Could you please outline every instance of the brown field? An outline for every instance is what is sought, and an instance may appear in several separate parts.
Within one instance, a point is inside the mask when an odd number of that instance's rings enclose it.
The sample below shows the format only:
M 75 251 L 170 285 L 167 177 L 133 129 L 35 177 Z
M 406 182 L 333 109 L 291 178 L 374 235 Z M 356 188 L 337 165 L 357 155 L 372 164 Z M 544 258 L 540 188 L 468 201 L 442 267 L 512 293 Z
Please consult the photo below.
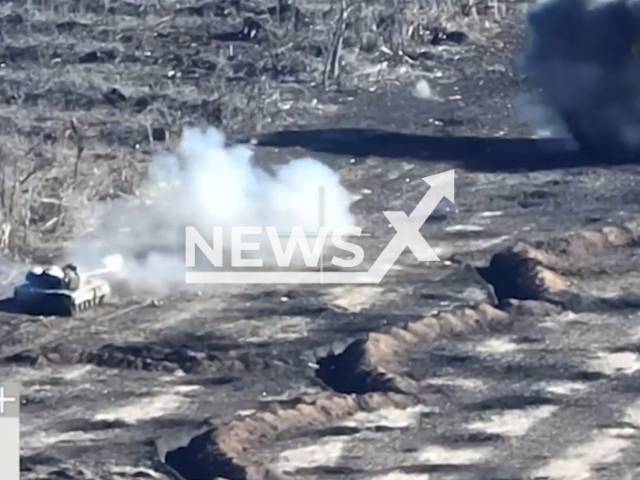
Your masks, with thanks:
M 640 448 L 638 281 L 640 226 L 635 165 L 602 166 L 566 150 L 562 142 L 534 140 L 515 114 L 513 99 L 526 87 L 513 68 L 520 43 L 523 5 L 516 2 L 350 2 L 275 4 L 252 2 L 15 1 L 0 6 L 1 224 L 8 291 L 32 258 L 60 253 L 86 229 L 94 208 L 119 199 L 136 199 L 154 153 L 172 149 L 186 125 L 217 126 L 233 140 L 253 142 L 257 164 L 268 166 L 309 154 L 335 169 L 353 198 L 352 212 L 373 236 L 363 241 L 369 252 L 378 253 L 392 236 L 382 210 L 411 210 L 427 191 L 423 178 L 455 167 L 456 200 L 443 200 L 421 230 L 444 262 L 420 264 L 408 250 L 380 285 L 219 285 L 163 292 L 119 291 L 106 304 L 71 318 L 37 317 L 5 312 L 0 317 L 0 381 L 21 381 L 21 478 L 28 480 L 212 480 L 321 479 L 388 480 L 624 479 L 637 477 Z

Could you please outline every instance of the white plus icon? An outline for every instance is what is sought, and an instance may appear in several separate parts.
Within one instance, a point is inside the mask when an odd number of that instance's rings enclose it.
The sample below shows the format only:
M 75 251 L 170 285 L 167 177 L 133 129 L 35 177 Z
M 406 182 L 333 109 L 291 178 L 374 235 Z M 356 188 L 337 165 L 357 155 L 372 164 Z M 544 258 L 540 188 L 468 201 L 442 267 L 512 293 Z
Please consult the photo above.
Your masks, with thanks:
M 15 402 L 17 398 L 13 397 L 5 397 L 4 392 L 4 387 L 0 385 L 0 415 L 4 414 L 5 403 Z

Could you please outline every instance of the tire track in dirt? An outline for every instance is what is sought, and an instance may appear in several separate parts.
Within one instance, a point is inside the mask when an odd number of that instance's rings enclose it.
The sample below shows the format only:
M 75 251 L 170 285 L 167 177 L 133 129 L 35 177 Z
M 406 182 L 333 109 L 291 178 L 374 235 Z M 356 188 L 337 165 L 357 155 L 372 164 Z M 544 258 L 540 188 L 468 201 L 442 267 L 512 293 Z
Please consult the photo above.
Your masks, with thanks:
M 81 316 L 61 319 L 31 319 L 33 334 L 37 341 L 29 342 L 36 346 L 5 355 L 0 361 L 4 363 L 34 367 L 45 364 L 60 366 L 90 365 L 105 368 L 173 373 L 193 373 L 204 370 L 211 373 L 236 374 L 251 368 L 260 369 L 256 358 L 246 359 L 228 355 L 219 355 L 208 352 L 193 351 L 185 347 L 173 345 L 169 342 L 159 342 L 149 341 L 149 331 L 158 332 L 204 312 L 209 313 L 225 303 L 218 295 L 195 303 L 178 295 L 166 298 L 162 304 L 152 300 L 129 302 L 124 307 L 105 310 L 93 310 Z M 134 331 L 137 338 L 122 338 L 120 342 L 99 344 L 102 331 L 105 337 L 113 331 Z M 70 333 L 90 323 L 91 342 L 70 342 Z M 170 308 L 164 307 L 164 303 L 170 304 Z M 135 324 L 135 329 L 127 328 Z
M 255 355 L 248 357 L 234 351 L 228 355 L 193 351 L 185 347 L 176 347 L 145 344 L 106 344 L 94 349 L 86 349 L 64 342 L 59 342 L 51 345 L 25 350 L 2 359 L 4 363 L 34 366 L 45 364 L 50 364 L 59 366 L 88 365 L 105 368 L 125 370 L 141 370 L 150 372 L 179 373 L 203 373 L 224 375 L 235 375 L 249 371 L 258 371 L 262 368 L 269 368 L 270 364 L 265 358 Z
M 475 267 L 479 274 L 494 289 L 498 302 L 494 305 L 484 303 L 458 308 L 395 327 L 367 334 L 355 340 L 340 351 L 333 351 L 314 359 L 317 364 L 316 376 L 324 382 L 328 391 L 319 394 L 302 396 L 283 402 L 271 402 L 260 411 L 220 423 L 215 427 L 192 438 L 187 444 L 172 449 L 166 440 L 159 440 L 158 447 L 161 458 L 187 480 L 222 477 L 232 480 L 278 478 L 282 476 L 273 465 L 255 462 L 255 450 L 285 433 L 312 427 L 330 424 L 360 412 L 370 412 L 385 408 L 408 408 L 425 403 L 425 395 L 418 383 L 404 374 L 405 366 L 412 353 L 427 348 L 430 341 L 441 336 L 459 337 L 468 334 L 509 328 L 517 318 L 516 311 L 527 302 L 551 305 L 549 309 L 587 311 L 625 306 L 630 300 L 623 296 L 616 298 L 601 298 L 581 286 L 581 280 L 591 268 L 597 267 L 599 254 L 634 245 L 640 235 L 640 222 L 634 220 L 625 224 L 578 232 L 529 245 L 519 242 L 494 254 L 486 266 Z
M 65 338 L 72 332 L 89 324 L 94 327 L 112 319 L 129 315 L 149 306 L 149 302 L 128 301 L 120 304 L 105 304 L 99 309 L 93 309 L 76 316 L 64 318 L 56 317 L 37 317 L 19 314 L 12 314 L 3 319 L 0 339 L 5 351 L 10 347 L 9 341 L 16 344 L 45 344 L 60 338 Z

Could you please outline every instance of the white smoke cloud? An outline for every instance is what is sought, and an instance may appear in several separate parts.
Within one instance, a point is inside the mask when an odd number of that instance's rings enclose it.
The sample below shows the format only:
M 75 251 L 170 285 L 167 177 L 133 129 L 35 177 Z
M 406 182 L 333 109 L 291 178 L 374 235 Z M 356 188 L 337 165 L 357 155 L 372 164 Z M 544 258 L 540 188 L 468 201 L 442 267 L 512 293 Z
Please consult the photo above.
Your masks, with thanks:
M 274 226 L 285 235 L 295 227 L 301 227 L 307 232 L 317 231 L 321 223 L 331 231 L 341 227 L 354 225 L 354 219 L 350 212 L 350 195 L 342 185 L 338 173 L 313 158 L 297 159 L 276 168 L 273 175 L 254 164 L 252 150 L 243 146 L 225 147 L 225 135 L 214 129 L 189 128 L 185 130 L 176 153 L 165 153 L 154 157 L 139 197 L 115 202 L 94 212 L 93 225 L 89 233 L 77 239 L 70 250 L 69 259 L 84 269 L 103 268 L 105 262 L 114 264 L 114 254 L 122 256 L 122 267 L 117 275 L 132 287 L 157 288 L 161 289 L 183 284 L 185 270 L 185 226 L 194 226 L 211 245 L 213 226 L 223 227 L 225 233 L 224 246 L 227 251 L 231 247 L 230 234 L 231 226 Z M 243 237 L 243 242 L 259 241 L 264 245 L 257 257 L 269 262 L 271 249 L 265 233 L 261 238 L 249 236 Z M 309 236 L 309 245 L 313 247 L 314 238 Z M 321 188 L 324 200 L 321 208 Z M 253 252 L 243 252 L 244 258 Z M 283 247 L 289 239 L 283 239 Z
M 414 87 L 413 91 L 413 95 L 417 98 L 424 100 L 440 100 L 440 99 L 437 93 L 426 79 L 420 79 Z

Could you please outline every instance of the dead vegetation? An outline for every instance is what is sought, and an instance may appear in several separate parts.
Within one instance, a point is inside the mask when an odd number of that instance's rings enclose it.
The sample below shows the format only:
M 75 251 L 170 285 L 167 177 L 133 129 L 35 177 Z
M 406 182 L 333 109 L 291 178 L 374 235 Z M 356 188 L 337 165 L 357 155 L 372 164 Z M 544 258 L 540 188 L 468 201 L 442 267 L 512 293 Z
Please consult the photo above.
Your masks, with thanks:
M 2 128 L 0 214 L 0 249 L 6 253 L 25 255 L 44 246 L 53 251 L 86 225 L 86 205 L 99 200 L 133 196 L 151 152 L 176 140 L 183 126 L 196 124 L 220 127 L 226 132 L 259 132 L 323 113 L 324 98 L 338 90 L 374 89 L 385 83 L 410 80 L 429 73 L 446 50 L 442 46 L 472 43 L 493 30 L 513 5 L 495 0 L 395 0 L 391 3 L 378 1 L 274 2 L 229 0 L 177 3 L 164 0 L 144 4 L 126 1 L 92 0 L 61 1 L 23 0 L 3 4 L 0 8 L 0 29 L 3 41 L 0 50 L 0 124 Z
M 275 440 L 284 433 L 320 425 L 331 425 L 337 420 L 359 412 L 368 412 L 390 407 L 406 408 L 426 402 L 424 385 L 407 375 L 407 364 L 417 350 L 428 350 L 437 337 L 460 338 L 482 332 L 499 331 L 526 315 L 541 318 L 556 308 L 579 311 L 581 305 L 588 311 L 600 301 L 606 303 L 608 308 L 626 303 L 626 299 L 599 298 L 581 288 L 584 278 L 570 272 L 571 266 L 593 256 L 604 257 L 616 249 L 637 243 L 640 222 L 635 218 L 623 224 L 585 229 L 538 242 L 534 248 L 519 242 L 492 255 L 488 266 L 479 268 L 480 274 L 495 291 L 498 301 L 496 305 L 481 303 L 441 312 L 404 325 L 367 333 L 338 351 L 331 351 L 314 359 L 318 366 L 316 374 L 329 390 L 315 395 L 300 396 L 285 402 L 273 402 L 264 410 L 223 423 L 193 438 L 187 445 L 168 451 L 161 441 L 158 446 L 163 459 L 187 478 L 209 478 L 250 479 L 285 478 L 271 465 L 246 461 L 251 450 Z M 625 307 L 637 308 L 636 298 L 635 304 L 627 303 Z M 443 391 L 434 395 L 446 395 Z

